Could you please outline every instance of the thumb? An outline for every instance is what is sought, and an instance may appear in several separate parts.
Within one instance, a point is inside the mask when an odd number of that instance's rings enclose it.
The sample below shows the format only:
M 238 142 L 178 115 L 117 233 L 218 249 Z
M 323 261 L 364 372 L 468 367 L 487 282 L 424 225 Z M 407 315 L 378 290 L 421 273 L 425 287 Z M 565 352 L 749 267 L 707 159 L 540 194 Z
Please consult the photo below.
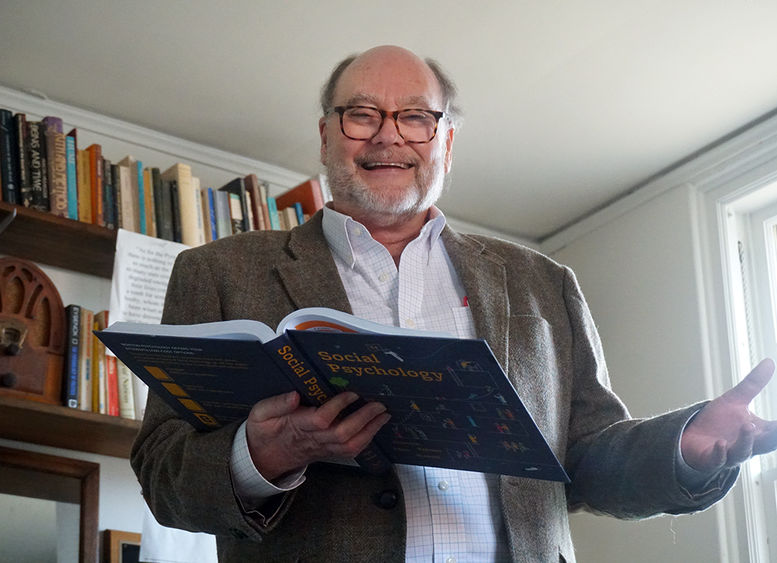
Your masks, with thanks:
M 278 418 L 292 413 L 299 407 L 299 395 L 295 390 L 291 392 L 271 397 L 257 402 L 253 407 L 249 415 L 249 421 L 256 423 L 262 422 L 274 418 Z

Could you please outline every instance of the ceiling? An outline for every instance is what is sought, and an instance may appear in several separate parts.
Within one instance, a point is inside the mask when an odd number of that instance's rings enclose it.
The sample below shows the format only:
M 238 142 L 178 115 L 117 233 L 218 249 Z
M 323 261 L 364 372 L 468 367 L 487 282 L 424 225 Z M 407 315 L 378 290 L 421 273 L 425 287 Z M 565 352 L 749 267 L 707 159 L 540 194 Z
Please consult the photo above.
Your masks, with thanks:
M 244 0 L 196 1 L 0 0 L 0 85 L 42 93 L 49 98 L 311 175 L 318 173 L 317 93 L 331 68 L 344 56 L 381 44 L 397 44 L 438 60 L 458 84 L 465 122 L 456 135 L 451 187 L 439 205 L 450 217 L 537 242 L 634 189 L 649 178 L 777 107 L 777 1 L 688 0 L 482 1 L 441 0 L 380 2 Z

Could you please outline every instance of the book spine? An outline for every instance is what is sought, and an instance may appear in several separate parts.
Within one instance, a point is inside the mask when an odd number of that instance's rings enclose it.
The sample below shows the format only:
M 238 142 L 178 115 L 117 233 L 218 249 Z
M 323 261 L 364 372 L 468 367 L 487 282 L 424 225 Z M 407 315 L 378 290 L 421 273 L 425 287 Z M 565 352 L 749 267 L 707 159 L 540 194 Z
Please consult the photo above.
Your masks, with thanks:
M 123 212 L 120 171 L 119 165 L 115 164 L 111 164 L 110 169 L 110 175 L 112 179 L 114 196 L 115 220 L 117 230 L 118 228 L 124 228 L 123 221 Z
M 156 197 L 154 191 L 154 187 L 150 168 L 145 168 L 143 172 L 144 188 L 144 200 L 146 219 L 146 234 L 151 237 L 157 237 L 156 212 L 155 205 Z
M 270 221 L 270 226 L 272 230 L 282 230 L 281 227 L 278 211 L 274 197 L 267 196 L 267 204 Z
M 182 227 L 181 210 L 179 196 L 178 182 L 175 180 L 170 180 L 169 184 L 170 188 L 172 209 L 173 225 L 173 241 L 181 243 L 182 241 Z
M 67 198 L 68 218 L 78 221 L 78 190 L 77 175 L 76 152 L 76 138 L 68 133 L 65 140 L 66 145 L 67 181 Z
M 50 202 L 49 198 L 50 190 L 50 181 L 48 173 L 48 162 L 49 156 L 47 151 L 46 138 L 45 136 L 46 126 L 44 122 L 38 122 L 34 125 L 38 128 L 38 137 L 40 145 L 40 155 L 41 163 L 40 170 L 42 179 L 41 184 L 42 190 L 41 195 L 40 210 L 46 211 L 50 211 Z
M 337 394 L 325 379 L 315 372 L 313 365 L 293 342 L 288 333 L 284 333 L 271 341 L 272 346 L 268 353 L 281 371 L 300 395 L 301 402 L 309 406 L 318 407 L 322 405 Z M 389 470 L 391 463 L 385 455 L 373 441 L 359 454 L 355 457 L 355 461 L 369 473 L 382 474 Z M 344 413 L 349 414 L 357 410 L 366 403 L 360 399 L 350 405 L 345 409 Z
M 119 416 L 128 419 L 135 419 L 134 384 L 133 385 L 134 373 L 116 357 L 116 362 L 118 386 L 119 410 Z
M 86 150 L 77 149 L 77 172 L 78 194 L 78 221 L 92 224 L 91 186 L 89 167 L 89 156 Z
M 172 240 L 172 218 L 170 215 L 169 190 L 163 184 L 159 168 L 153 167 L 150 170 L 151 185 L 153 186 L 154 206 L 154 212 L 156 228 L 156 236 L 161 239 Z
M 31 190 L 29 200 L 24 200 L 23 205 L 37 209 L 43 210 L 43 194 L 44 190 L 43 185 L 44 180 L 42 168 L 43 166 L 43 161 L 41 157 L 41 145 L 40 130 L 38 126 L 38 122 L 28 121 L 27 124 L 28 130 L 29 150 L 28 155 L 29 159 Z
M 90 193 L 93 225 L 105 226 L 103 193 L 102 154 L 102 149 L 100 145 L 96 144 L 92 144 L 87 148 L 89 163 Z
M 12 111 L 0 109 L 0 176 L 2 184 L 2 198 L 4 202 L 15 204 L 20 203 L 19 173 L 18 170 L 18 159 L 14 157 L 18 145 L 16 137 Z
M 116 195 L 116 189 L 113 181 L 112 168 L 111 162 L 103 157 L 101 165 L 102 169 L 103 197 L 103 215 L 106 227 L 110 229 L 116 229 L 117 218 Z
M 242 207 L 239 194 L 234 193 L 229 193 L 230 212 L 233 234 L 244 232 L 244 218 L 242 214 Z
M 259 182 L 257 176 L 254 174 L 249 174 L 244 179 L 245 188 L 247 193 L 250 194 L 250 206 L 254 221 L 254 230 L 267 230 L 269 227 L 265 225 L 265 218 L 262 209 L 262 197 L 259 188 Z
M 111 416 L 120 416 L 118 384 L 117 357 L 104 353 L 106 390 L 107 414 Z
M 47 130 L 47 151 L 49 155 L 48 163 L 48 167 L 50 186 L 50 210 L 52 214 L 62 217 L 68 217 L 67 168 L 66 145 L 65 134 L 50 126 Z
M 31 192 L 32 188 L 31 184 L 29 160 L 29 148 L 28 131 L 26 115 L 22 113 L 17 113 L 14 117 L 14 126 L 16 137 L 15 155 L 18 163 L 19 177 L 19 199 L 18 203 L 29 207 L 31 203 Z
M 302 225 L 305 221 L 305 216 L 301 202 L 296 202 L 292 205 L 296 215 L 298 225 Z
M 208 241 L 216 240 L 218 238 L 216 222 L 215 208 L 214 191 L 212 187 L 203 188 L 204 205 L 203 209 L 207 214 L 206 230 L 208 233 Z
M 93 322 L 94 315 L 92 311 L 82 307 L 81 314 L 81 330 L 79 352 L 79 401 L 78 405 L 80 410 L 92 411 L 92 388 L 91 367 L 92 345 L 93 340 L 92 336 Z
M 260 182 L 258 185 L 258 195 L 259 193 L 258 201 L 262 215 L 264 224 L 263 230 L 272 230 L 268 204 L 268 191 L 269 187 L 266 182 Z
M 145 191 L 142 162 L 136 160 L 135 169 L 131 171 L 136 175 L 137 195 L 137 205 L 138 231 L 142 234 L 147 234 L 146 210 L 145 199 Z
M 64 371 L 63 376 L 63 404 L 70 408 L 78 408 L 79 404 L 79 391 L 78 387 L 79 379 L 79 355 L 81 327 L 81 306 L 72 304 L 66 307 L 66 326 L 67 330 L 65 356 L 63 364 Z

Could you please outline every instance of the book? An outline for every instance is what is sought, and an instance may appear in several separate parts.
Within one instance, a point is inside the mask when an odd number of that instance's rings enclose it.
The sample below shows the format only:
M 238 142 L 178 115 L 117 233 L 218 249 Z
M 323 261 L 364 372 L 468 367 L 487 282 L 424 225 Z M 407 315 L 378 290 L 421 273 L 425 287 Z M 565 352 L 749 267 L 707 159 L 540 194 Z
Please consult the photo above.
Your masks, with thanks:
M 66 143 L 65 136 L 62 130 L 62 120 L 58 118 L 46 117 L 42 121 L 45 127 L 45 135 L 48 158 L 48 168 L 50 212 L 55 215 L 62 217 L 68 217 L 67 169 Z
M 215 190 L 213 191 L 214 209 L 214 214 L 216 225 L 217 238 L 221 238 L 231 236 L 232 232 L 231 215 L 229 205 L 229 193 L 221 191 Z
M 270 230 L 282 230 L 278 211 L 275 199 L 269 196 L 266 199 L 268 209 Z
M 16 135 L 16 146 L 15 155 L 18 159 L 19 181 L 19 199 L 18 203 L 27 207 L 31 206 L 31 194 L 32 188 L 30 176 L 28 128 L 25 113 L 18 113 L 14 115 L 14 127 Z
M 106 414 L 113 416 L 119 416 L 120 412 L 118 390 L 118 380 L 117 361 L 116 357 L 108 354 L 104 354 L 105 372 L 106 398 Z
M 278 210 L 292 206 L 298 201 L 301 205 L 305 214 L 312 215 L 324 206 L 324 200 L 320 185 L 317 178 L 312 178 L 288 190 L 275 198 Z
M 157 237 L 167 240 L 173 241 L 173 221 L 171 196 L 169 182 L 162 181 L 160 168 L 155 167 L 151 167 L 151 178 L 153 187 L 155 219 L 157 232 Z
M 380 325 L 332 309 L 312 308 L 295 311 L 282 320 L 276 330 L 258 321 L 236 320 L 194 325 L 152 325 L 117 322 L 96 335 L 146 384 L 196 429 L 206 431 L 246 417 L 254 403 L 262 399 L 297 389 L 304 404 L 318 407 L 340 391 L 355 391 L 360 397 L 351 410 L 373 400 L 383 403 L 392 417 L 355 461 L 371 472 L 387 469 L 387 462 L 431 466 L 569 482 L 567 476 L 484 340 L 453 338 L 449 336 Z
M 173 222 L 173 242 L 182 242 L 182 221 L 181 217 L 179 196 L 178 189 L 178 185 L 176 180 L 162 180 L 169 185 L 169 189 L 171 196 L 171 202 Z
M 210 242 L 217 239 L 218 237 L 216 226 L 215 210 L 214 191 L 211 187 L 202 187 L 201 192 L 203 214 L 205 226 L 206 242 Z
M 2 186 L 2 200 L 8 203 L 15 204 L 20 203 L 21 199 L 21 191 L 19 183 L 19 161 L 17 156 L 18 146 L 17 135 L 12 111 L 4 109 L 0 109 L 0 183 Z
M 174 196 L 177 195 L 177 204 L 176 217 L 179 221 L 181 242 L 189 246 L 198 246 L 204 244 L 204 229 L 200 194 L 192 179 L 191 167 L 186 164 L 176 163 L 161 174 L 162 180 L 175 181 L 175 191 Z
M 65 355 L 63 363 L 63 404 L 70 408 L 78 408 L 79 400 L 79 392 L 78 388 L 79 378 L 79 353 L 81 334 L 81 306 L 74 304 L 70 304 L 65 308 L 66 316 L 66 340 Z
M 153 191 L 153 182 L 151 169 L 147 167 L 143 171 L 143 180 L 145 220 L 146 229 L 145 234 L 151 237 L 157 237 L 155 202 L 155 195 Z
M 67 175 L 67 194 L 68 218 L 78 221 L 78 194 L 77 171 L 77 133 L 76 129 L 72 129 L 66 136 L 66 153 Z
M 229 198 L 231 223 L 232 227 L 232 233 L 237 234 L 245 231 L 245 223 L 243 213 L 243 207 L 240 196 L 235 193 L 228 193 Z
M 236 196 L 240 209 L 236 211 L 234 207 L 235 198 L 230 197 L 230 208 L 232 212 L 233 228 L 233 233 L 248 232 L 251 228 L 248 223 L 249 218 L 248 207 L 248 203 L 245 186 L 243 178 L 236 178 L 217 189 L 221 191 L 225 191 Z M 239 225 L 234 225 L 235 221 L 239 221 Z
M 92 224 L 93 220 L 91 180 L 90 175 L 90 161 L 88 152 L 84 149 L 76 149 L 76 155 L 77 163 L 78 219 L 79 221 Z
M 115 357 L 116 363 L 118 386 L 119 416 L 123 418 L 132 419 L 136 418 L 134 394 L 134 387 L 133 380 L 135 377 L 127 366 Z
M 128 165 L 118 164 L 116 167 L 116 195 L 120 206 L 119 225 L 124 229 L 133 232 L 138 232 L 137 221 L 136 204 L 137 192 L 135 191 L 132 179 L 133 173 Z
M 92 354 L 93 340 L 92 336 L 94 315 L 93 311 L 81 306 L 81 333 L 79 349 L 79 384 L 78 382 L 79 396 L 78 406 L 79 410 L 92 411 Z
M 265 225 L 265 212 L 263 209 L 263 204 L 266 208 L 266 188 L 263 196 L 260 187 L 260 183 L 256 174 L 250 174 L 244 177 L 244 185 L 247 194 L 251 194 L 249 200 L 250 204 L 249 209 L 251 210 L 254 222 L 253 226 L 253 230 L 265 230 L 270 228 Z
M 102 158 L 102 163 L 103 203 L 103 214 L 105 227 L 114 230 L 117 228 L 117 221 L 118 207 L 116 199 L 116 188 L 114 183 L 112 163 L 109 159 Z
M 133 219 L 129 224 L 131 227 L 125 222 L 124 229 L 140 233 L 145 234 L 145 202 L 143 188 L 143 179 L 142 162 L 136 160 L 133 156 L 127 155 L 117 164 L 127 167 L 129 171 L 128 177 L 129 185 L 126 189 L 122 185 L 122 207 L 128 207 L 123 211 L 125 219 L 131 209 Z
M 88 156 L 88 169 L 90 188 L 90 196 L 92 215 L 92 223 L 101 226 L 105 226 L 104 209 L 103 177 L 102 156 L 102 149 L 101 145 L 95 143 L 90 145 L 85 149 Z
M 29 199 L 29 207 L 44 211 L 48 211 L 47 191 L 46 176 L 44 175 L 45 161 L 42 152 L 42 140 L 40 134 L 40 123 L 35 121 L 27 121 L 28 145 L 28 157 L 30 169 L 30 173 L 31 193 Z

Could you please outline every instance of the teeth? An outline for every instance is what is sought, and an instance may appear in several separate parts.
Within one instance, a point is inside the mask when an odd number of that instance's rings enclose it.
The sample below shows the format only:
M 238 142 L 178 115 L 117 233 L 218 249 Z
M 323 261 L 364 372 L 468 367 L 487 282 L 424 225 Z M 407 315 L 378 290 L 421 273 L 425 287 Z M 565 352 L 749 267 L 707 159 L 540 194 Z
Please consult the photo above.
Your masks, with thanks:
M 403 169 L 407 169 L 410 168 L 410 164 L 405 163 L 391 162 L 370 162 L 363 165 L 365 169 L 371 170 L 375 168 L 382 167 L 395 167 Z

